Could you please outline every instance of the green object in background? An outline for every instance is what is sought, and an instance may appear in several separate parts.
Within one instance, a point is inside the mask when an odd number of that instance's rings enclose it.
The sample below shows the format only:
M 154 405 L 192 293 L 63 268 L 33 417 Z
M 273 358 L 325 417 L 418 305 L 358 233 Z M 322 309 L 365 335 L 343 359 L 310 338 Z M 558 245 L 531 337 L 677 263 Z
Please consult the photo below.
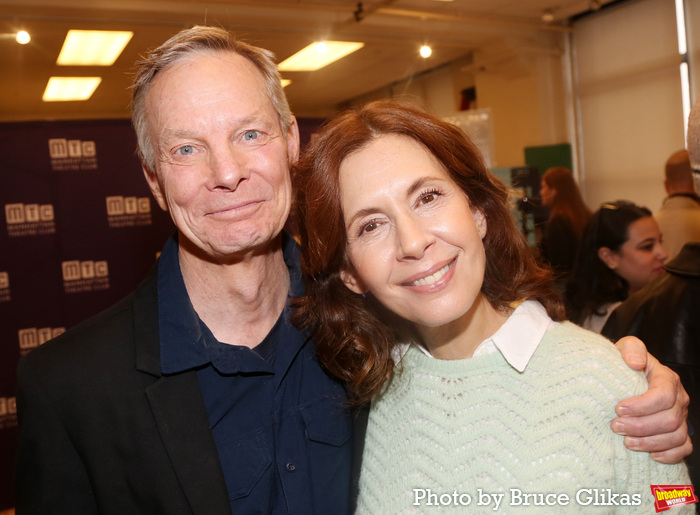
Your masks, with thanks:
M 548 168 L 556 166 L 563 166 L 573 171 L 572 164 L 572 152 L 570 143 L 561 143 L 561 144 L 527 147 L 524 149 L 526 166 L 537 168 L 540 178 Z

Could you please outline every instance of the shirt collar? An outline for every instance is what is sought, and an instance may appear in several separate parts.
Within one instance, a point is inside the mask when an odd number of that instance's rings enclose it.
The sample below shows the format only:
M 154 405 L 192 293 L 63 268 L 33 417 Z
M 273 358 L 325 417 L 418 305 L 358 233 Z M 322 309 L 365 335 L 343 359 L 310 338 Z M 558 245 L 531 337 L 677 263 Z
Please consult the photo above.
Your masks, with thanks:
M 161 370 L 163 374 L 171 374 L 197 368 L 214 361 L 222 361 L 220 365 L 231 370 L 231 360 L 238 362 L 239 366 L 247 367 L 241 360 L 231 356 L 235 353 L 233 349 L 224 349 L 228 358 L 216 357 L 222 354 L 220 347 L 224 345 L 218 342 L 198 316 L 191 303 L 183 279 L 179 264 L 177 236 L 173 235 L 165 244 L 158 263 L 158 295 L 160 350 Z M 288 297 L 303 295 L 304 291 L 301 275 L 298 246 L 292 237 L 283 232 L 282 241 L 284 261 L 288 268 L 290 280 L 290 286 Z M 291 339 L 285 332 L 285 340 L 284 365 L 305 341 L 300 338 Z M 286 304 L 282 316 L 285 322 L 289 319 L 289 303 Z M 273 331 L 276 340 L 280 330 Z M 223 360 L 228 362 L 225 366 Z
M 176 373 L 203 365 L 209 362 L 205 341 L 205 335 L 200 324 L 199 318 L 192 305 L 186 290 L 179 263 L 177 236 L 173 235 L 166 243 L 161 253 L 158 264 L 158 308 L 159 330 L 161 353 L 161 369 L 164 374 Z
M 510 365 L 520 372 L 524 371 L 547 330 L 557 324 L 547 314 L 546 310 L 539 302 L 528 300 L 520 304 L 497 331 L 478 346 L 474 353 L 473 357 L 499 351 Z M 394 351 L 394 359 L 397 363 L 408 349 L 409 344 L 400 344 Z M 417 345 L 423 353 L 432 357 L 427 349 L 420 345 Z

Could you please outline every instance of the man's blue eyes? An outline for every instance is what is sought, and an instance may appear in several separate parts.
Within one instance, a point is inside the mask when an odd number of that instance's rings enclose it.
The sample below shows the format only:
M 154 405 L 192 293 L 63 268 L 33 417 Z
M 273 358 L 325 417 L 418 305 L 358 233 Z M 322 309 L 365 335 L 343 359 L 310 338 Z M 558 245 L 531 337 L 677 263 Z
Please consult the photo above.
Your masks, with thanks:
M 246 141 L 250 141 L 255 140 L 259 138 L 261 133 L 256 130 L 248 130 L 243 133 L 243 139 Z M 191 145 L 185 145 L 185 146 L 178 148 L 176 153 L 183 156 L 193 155 L 195 151 L 195 147 Z

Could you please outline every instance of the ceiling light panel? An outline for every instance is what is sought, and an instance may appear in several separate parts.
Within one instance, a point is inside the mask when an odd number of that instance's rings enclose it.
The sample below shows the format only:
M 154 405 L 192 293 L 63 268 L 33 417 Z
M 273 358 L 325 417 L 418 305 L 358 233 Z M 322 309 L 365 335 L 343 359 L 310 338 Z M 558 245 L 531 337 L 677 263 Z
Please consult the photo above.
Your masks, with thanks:
M 77 101 L 89 99 L 102 80 L 102 77 L 50 77 L 45 90 L 42 100 L 46 102 L 59 101 Z
M 79 30 L 69 30 L 60 53 L 56 64 L 60 65 L 95 66 L 112 66 L 133 36 L 133 31 L 101 31 Z
M 322 68 L 364 47 L 364 43 L 360 42 L 328 41 L 323 41 L 314 43 L 306 47 L 282 62 L 278 66 L 279 71 L 314 71 Z

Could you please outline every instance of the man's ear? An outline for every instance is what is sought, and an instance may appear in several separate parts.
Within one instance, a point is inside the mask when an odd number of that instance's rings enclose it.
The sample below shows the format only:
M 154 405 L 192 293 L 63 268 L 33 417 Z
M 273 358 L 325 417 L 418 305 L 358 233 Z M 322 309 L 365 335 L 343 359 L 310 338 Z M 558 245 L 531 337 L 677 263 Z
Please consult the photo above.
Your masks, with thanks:
M 144 175 L 154 197 L 158 204 L 164 211 L 168 211 L 167 203 L 166 203 L 164 194 L 162 186 L 158 178 L 156 173 L 147 168 L 146 165 L 142 165 L 142 169 L 144 173 Z
M 486 218 L 482 211 L 478 209 L 473 209 L 472 213 L 480 238 L 483 240 L 487 233 L 487 223 Z
M 367 292 L 368 289 L 359 278 L 354 271 L 346 270 L 344 269 L 340 271 L 340 277 L 346 287 L 355 293 L 361 295 Z
M 290 165 L 294 164 L 298 160 L 300 151 L 300 139 L 298 125 L 296 118 L 292 116 L 292 119 L 286 135 L 288 157 Z
M 619 263 L 619 258 L 618 254 L 607 247 L 602 247 L 598 249 L 598 256 L 603 263 L 609 268 L 614 271 L 618 267 Z

